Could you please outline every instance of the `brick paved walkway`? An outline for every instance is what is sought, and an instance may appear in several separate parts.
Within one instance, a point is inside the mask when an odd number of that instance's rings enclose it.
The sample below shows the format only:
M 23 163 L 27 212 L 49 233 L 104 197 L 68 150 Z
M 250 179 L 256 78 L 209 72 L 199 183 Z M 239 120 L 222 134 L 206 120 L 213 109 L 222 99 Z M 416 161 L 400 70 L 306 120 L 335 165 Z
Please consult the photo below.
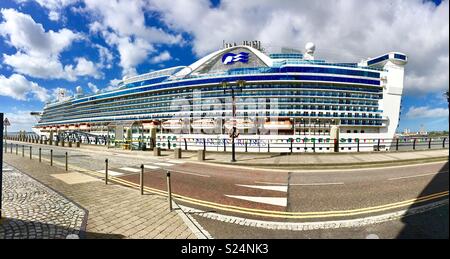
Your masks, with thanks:
M 0 239 L 64 239 L 70 234 L 79 235 L 84 226 L 86 220 L 87 212 L 61 195 L 23 173 L 5 164 L 3 175 L 3 217 L 0 223 Z
M 66 172 L 60 168 L 50 166 L 46 163 L 39 163 L 35 160 L 29 160 L 13 154 L 4 154 L 6 162 L 48 185 L 79 204 L 89 212 L 86 230 L 86 238 L 168 238 L 173 239 L 177 238 L 184 239 L 196 238 L 192 231 L 175 211 L 169 212 L 166 198 L 161 196 L 147 194 L 141 196 L 137 190 L 114 184 L 106 185 L 99 179 L 76 172 Z

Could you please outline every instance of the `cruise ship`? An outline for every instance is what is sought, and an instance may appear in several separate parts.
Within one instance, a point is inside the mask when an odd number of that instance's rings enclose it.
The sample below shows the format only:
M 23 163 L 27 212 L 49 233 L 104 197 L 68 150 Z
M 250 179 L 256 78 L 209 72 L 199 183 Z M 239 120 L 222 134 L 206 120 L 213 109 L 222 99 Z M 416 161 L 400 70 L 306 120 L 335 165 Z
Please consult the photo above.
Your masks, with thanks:
M 360 141 L 368 143 L 393 139 L 398 125 L 404 80 L 404 67 L 407 62 L 407 55 L 399 52 L 391 52 L 352 63 L 329 62 L 315 58 L 316 46 L 312 43 L 307 43 L 303 51 L 283 47 L 278 53 L 268 53 L 258 41 L 245 41 L 241 44 L 224 43 L 222 48 L 187 66 L 179 66 L 124 78 L 116 89 L 85 96 L 80 90 L 72 97 L 62 98 L 46 105 L 39 114 L 39 120 L 33 129 L 37 134 L 52 138 L 86 134 L 102 136 L 115 147 L 139 147 L 182 148 L 188 150 L 199 150 L 230 151 L 232 138 L 235 138 L 237 152 L 313 152 L 357 151 L 351 144 Z M 385 144 L 382 148 L 389 149 L 391 144 Z M 368 150 L 372 148 L 370 144 L 365 146 Z M 336 143 L 340 144 L 339 149 L 335 149 Z

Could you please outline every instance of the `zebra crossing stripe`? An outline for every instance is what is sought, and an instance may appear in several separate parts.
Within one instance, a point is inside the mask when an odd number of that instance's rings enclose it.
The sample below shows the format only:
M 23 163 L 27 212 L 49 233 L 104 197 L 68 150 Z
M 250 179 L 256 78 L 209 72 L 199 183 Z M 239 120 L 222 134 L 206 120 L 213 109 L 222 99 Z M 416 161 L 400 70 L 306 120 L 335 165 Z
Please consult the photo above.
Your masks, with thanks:
M 162 163 L 154 163 L 155 165 L 164 166 L 173 166 L 173 164 L 168 163 L 164 163 L 160 162 Z
M 141 169 L 134 168 L 128 167 L 124 167 L 122 168 L 118 168 L 121 170 L 131 172 L 137 173 L 141 171 Z
M 155 170 L 153 169 L 158 169 L 161 167 L 150 165 L 144 165 L 145 170 L 146 169 L 150 169 Z
M 108 170 L 108 175 L 115 176 L 120 176 L 125 174 L 118 172 L 110 170 Z M 97 172 L 104 174 L 105 174 L 105 170 L 98 170 Z
M 179 164 L 183 164 L 187 162 L 184 161 L 180 161 L 172 160 L 168 160 L 169 163 Z

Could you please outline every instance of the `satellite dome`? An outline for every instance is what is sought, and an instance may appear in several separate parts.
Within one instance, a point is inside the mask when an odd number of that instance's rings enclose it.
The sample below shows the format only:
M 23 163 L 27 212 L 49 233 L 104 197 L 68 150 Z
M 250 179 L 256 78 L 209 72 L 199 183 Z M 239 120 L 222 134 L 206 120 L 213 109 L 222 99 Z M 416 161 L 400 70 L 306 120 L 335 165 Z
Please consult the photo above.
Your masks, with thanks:
M 306 42 L 305 48 L 307 53 L 314 53 L 316 47 L 314 43 L 312 42 L 308 42 L 307 44 Z
M 77 86 L 76 89 L 77 94 L 82 94 L 83 92 L 83 90 L 81 86 Z

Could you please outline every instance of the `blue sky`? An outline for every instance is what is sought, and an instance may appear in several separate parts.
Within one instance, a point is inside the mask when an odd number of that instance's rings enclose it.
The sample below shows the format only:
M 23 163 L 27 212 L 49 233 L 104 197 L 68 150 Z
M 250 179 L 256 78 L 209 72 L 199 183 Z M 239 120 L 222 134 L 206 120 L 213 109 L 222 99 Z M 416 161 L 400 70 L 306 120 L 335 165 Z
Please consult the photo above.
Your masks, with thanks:
M 116 82 L 124 76 L 180 65 L 188 65 L 221 46 L 222 41 L 260 40 L 269 48 L 292 46 L 302 50 L 307 41 L 316 42 L 318 56 L 333 61 L 354 62 L 391 51 L 400 51 L 407 54 L 410 62 L 407 66 L 401 119 L 399 129 L 418 130 L 422 124 L 429 130 L 448 130 L 448 108 L 443 93 L 448 87 L 449 1 L 423 1 L 419 0 L 379 1 L 327 1 L 244 1 L 176 0 L 172 1 L 154 0 L 109 1 L 91 0 L 2 0 L 0 4 L 0 111 L 6 113 L 13 125 L 12 130 L 29 129 L 34 122 L 28 112 L 41 110 L 45 102 L 54 98 L 56 89 L 63 88 L 71 95 L 79 85 L 87 93 L 114 88 Z

